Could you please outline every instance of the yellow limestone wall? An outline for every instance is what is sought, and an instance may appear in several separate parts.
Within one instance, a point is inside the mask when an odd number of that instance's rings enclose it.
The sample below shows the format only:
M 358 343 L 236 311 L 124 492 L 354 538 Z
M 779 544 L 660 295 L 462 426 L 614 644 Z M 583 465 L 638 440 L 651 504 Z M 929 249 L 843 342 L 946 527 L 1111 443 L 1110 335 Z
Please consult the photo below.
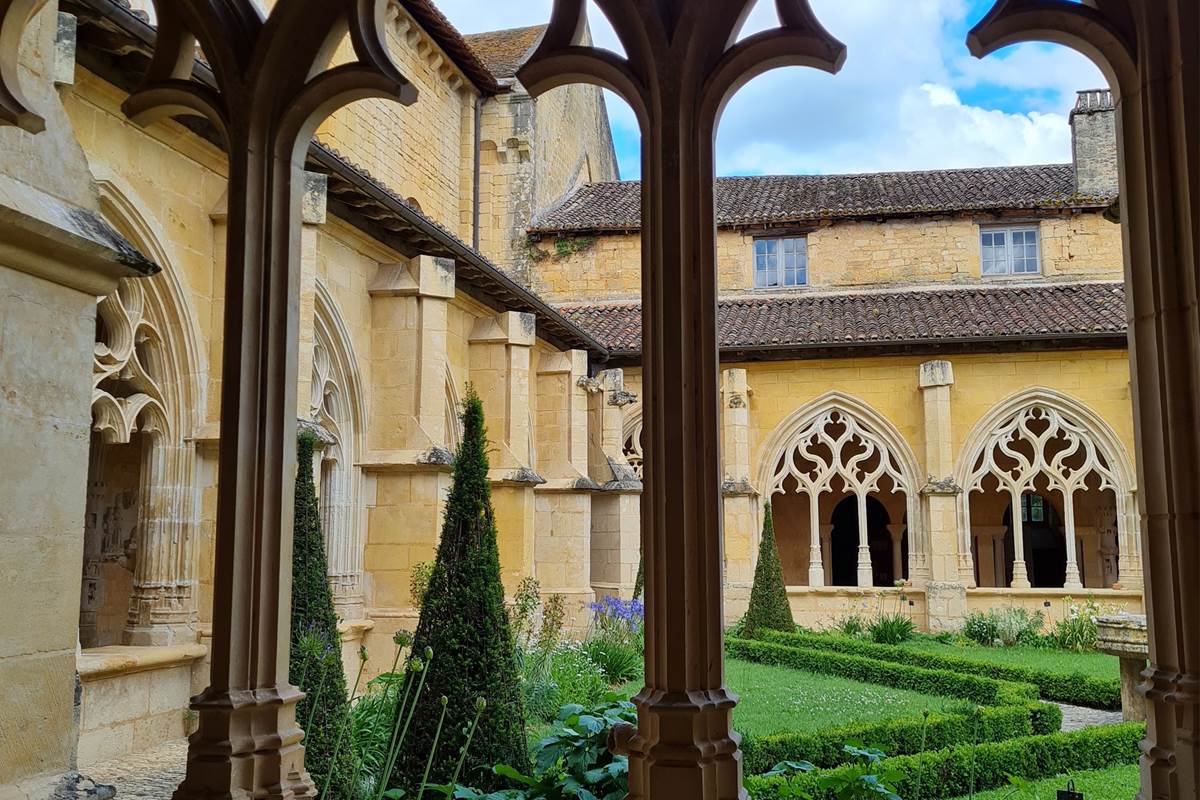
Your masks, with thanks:
M 834 390 L 868 405 L 891 423 L 912 450 L 924 479 L 929 473 L 926 457 L 925 401 L 918 382 L 923 356 L 722 364 L 725 373 L 745 369 L 749 403 L 747 423 L 751 480 L 757 482 L 765 460 L 773 462 L 779 454 L 765 452 L 764 446 L 773 431 L 807 403 Z M 1113 429 L 1129 456 L 1134 452 L 1128 358 L 1125 350 L 949 356 L 955 378 L 950 390 L 950 432 L 953 463 L 957 465 L 971 429 L 996 405 L 1019 392 L 1036 387 L 1063 392 L 1095 412 Z M 751 514 L 729 512 L 740 500 L 726 496 L 727 617 L 734 619 L 741 611 L 739 577 L 752 573 L 761 523 L 760 499 Z M 815 590 L 797 586 L 789 590 L 797 621 L 828 622 L 844 614 L 873 609 L 881 600 L 878 592 L 837 587 Z M 790 530 L 788 525 L 807 524 L 807 503 L 800 499 L 793 515 L 791 502 L 777 504 L 775 527 L 786 575 L 802 575 L 808 566 L 807 537 Z M 1059 590 L 1002 591 L 1010 602 L 1044 610 L 1048 616 L 1061 615 L 1062 599 L 1069 593 Z M 1115 607 L 1133 611 L 1141 609 L 1140 592 L 1097 590 L 1093 593 Z M 953 535 L 933 542 L 935 559 L 944 557 L 951 572 L 958 556 Z M 968 592 L 967 609 L 983 608 L 996 591 L 981 589 Z M 910 593 L 913 615 L 923 621 L 927 604 L 923 592 Z M 626 388 L 640 392 L 640 369 L 625 369 Z M 904 507 L 898 497 L 879 497 L 897 520 Z M 730 409 L 725 409 L 727 453 Z
M 1006 222 L 1004 217 L 945 216 L 929 218 L 869 222 L 849 221 L 826 224 L 808 233 L 809 287 L 838 288 L 940 283 L 968 283 L 980 281 L 979 223 Z M 636 299 L 640 294 L 640 234 L 617 233 L 569 238 L 579 251 L 563 257 L 552 239 L 544 239 L 536 245 L 546 255 L 536 262 L 534 288 L 549 299 L 564 303 L 581 300 Z M 1096 212 L 1070 213 L 1043 215 L 1040 220 L 1042 271 L 1044 278 L 1082 280 L 1100 279 L 1117 280 L 1122 278 L 1120 229 Z M 717 235 L 718 281 L 724 295 L 753 291 L 753 244 L 755 236 L 771 234 L 723 229 Z

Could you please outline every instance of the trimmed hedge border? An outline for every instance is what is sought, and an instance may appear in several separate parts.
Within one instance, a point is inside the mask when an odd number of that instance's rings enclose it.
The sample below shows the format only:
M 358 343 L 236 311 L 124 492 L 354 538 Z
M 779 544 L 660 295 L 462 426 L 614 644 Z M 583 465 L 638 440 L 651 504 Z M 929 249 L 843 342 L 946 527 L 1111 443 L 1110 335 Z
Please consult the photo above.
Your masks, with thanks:
M 945 670 L 930 669 L 827 650 L 790 646 L 762 640 L 749 640 L 730 637 L 726 642 L 726 655 L 750 661 L 773 664 L 931 694 L 961 698 L 985 706 L 1026 705 L 1038 699 L 1038 687 L 1032 684 L 1010 682 Z
M 883 645 L 830 635 L 806 632 L 787 633 L 775 631 L 764 631 L 756 638 L 784 645 L 821 649 L 926 668 L 948 670 L 965 674 L 983 675 L 1010 681 L 1035 684 L 1045 699 L 1106 710 L 1119 710 L 1121 706 L 1119 679 L 1103 679 L 1080 673 L 1062 673 L 1009 665 L 995 664 L 952 655 L 942 655 L 907 649 L 901 646 Z
M 745 772 L 750 775 L 766 772 L 781 761 L 808 761 L 821 768 L 832 768 L 853 760 L 842 748 L 846 742 L 857 741 L 878 748 L 893 756 L 914 754 L 972 742 L 975 735 L 971 714 L 930 713 L 927 721 L 920 716 L 895 719 L 883 722 L 841 727 L 814 733 L 785 732 L 762 736 L 743 735 L 742 747 Z M 978 741 L 993 742 L 1059 732 L 1062 720 L 1062 710 L 1052 704 L 1037 702 L 1025 705 L 979 707 Z
M 902 774 L 895 787 L 898 794 L 908 800 L 943 800 L 967 795 L 972 788 L 972 774 L 975 792 L 1006 785 L 1008 774 L 1033 780 L 1074 772 L 1135 763 L 1140 755 L 1139 744 L 1146 731 L 1145 723 L 1124 723 L 1069 732 L 972 745 L 960 745 L 952 748 L 884 759 L 880 768 Z M 746 787 L 753 800 L 780 800 L 806 795 L 815 800 L 835 800 L 832 791 L 819 785 L 822 778 L 851 768 L 841 767 L 834 770 L 819 770 L 786 778 L 753 776 L 746 779 Z

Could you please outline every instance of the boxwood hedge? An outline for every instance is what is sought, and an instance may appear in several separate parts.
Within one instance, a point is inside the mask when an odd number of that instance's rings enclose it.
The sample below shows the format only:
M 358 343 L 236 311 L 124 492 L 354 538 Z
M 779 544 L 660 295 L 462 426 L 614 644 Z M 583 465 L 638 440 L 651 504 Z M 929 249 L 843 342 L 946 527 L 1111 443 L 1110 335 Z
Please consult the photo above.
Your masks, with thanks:
M 1026 705 L 1038 699 L 1038 688 L 1031 684 L 1017 683 L 945 670 L 930 669 L 826 650 L 784 645 L 769 641 L 743 639 L 731 637 L 726 640 L 726 652 L 730 656 L 756 662 L 780 665 L 813 672 L 836 675 L 852 679 L 930 694 L 961 698 L 982 705 Z
M 750 775 L 765 772 L 781 761 L 808 761 L 820 767 L 834 767 L 852 760 L 843 750 L 844 743 L 856 741 L 878 748 L 891 755 L 913 754 L 976 741 L 1000 741 L 1060 731 L 1062 717 L 1061 708 L 1052 704 L 1036 702 L 1023 705 L 979 707 L 978 729 L 970 714 L 931 713 L 927 720 L 917 716 L 843 727 L 816 732 L 787 732 L 761 736 L 744 735 L 742 744 L 745 772 Z
M 1040 779 L 1083 770 L 1098 769 L 1137 762 L 1139 754 L 1139 740 L 1145 736 L 1145 723 L 1126 723 L 1117 725 L 1089 728 L 1077 731 L 970 745 L 883 759 L 880 771 L 900 773 L 901 777 L 894 787 L 899 795 L 907 800 L 940 800 L 967 795 L 972 790 L 976 791 L 1005 785 L 1009 775 L 1030 779 Z M 806 796 L 816 800 L 834 800 L 833 790 L 821 784 L 824 779 L 854 768 L 842 766 L 831 770 L 822 770 L 786 777 L 754 776 L 746 779 L 746 789 L 755 800 L 776 800 Z
M 932 669 L 948 670 L 965 674 L 984 675 L 1004 680 L 1035 684 L 1044 699 L 1096 708 L 1118 710 L 1121 706 L 1119 680 L 1099 678 L 1079 673 L 1063 673 L 1012 665 L 997 664 L 960 657 L 924 652 L 898 646 L 876 644 L 839 636 L 806 632 L 786 633 L 775 631 L 763 631 L 758 638 L 779 644 L 827 650 Z

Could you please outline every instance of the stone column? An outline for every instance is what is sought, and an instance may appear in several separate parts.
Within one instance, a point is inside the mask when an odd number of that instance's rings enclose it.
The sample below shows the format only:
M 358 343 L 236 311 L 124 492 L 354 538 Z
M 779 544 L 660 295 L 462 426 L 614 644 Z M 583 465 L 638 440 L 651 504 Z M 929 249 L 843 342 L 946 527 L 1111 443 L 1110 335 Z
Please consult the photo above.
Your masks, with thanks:
M 1066 567 L 1064 589 L 1083 589 L 1078 562 L 1075 510 L 1074 505 L 1074 492 L 1069 490 L 1063 492 L 1064 526 L 1064 533 L 1066 553 Z M 1014 510 L 1014 516 L 1018 513 Z
M 864 490 L 856 494 L 858 533 L 857 566 L 857 586 L 862 587 L 869 587 L 873 585 L 873 570 L 869 542 L 867 503 L 867 494 Z
M 904 523 L 889 523 L 887 527 L 892 541 L 892 563 L 894 580 L 904 580 L 903 567 L 902 547 L 904 535 L 908 525 Z
M 819 506 L 820 493 L 812 492 L 807 493 L 809 512 L 809 534 L 810 548 L 808 586 L 813 587 L 820 587 L 828 584 L 826 558 L 823 554 L 829 552 L 827 540 L 831 534 L 823 529 L 832 527 L 820 525 Z
M 725 625 L 732 624 L 743 615 L 748 605 L 757 556 L 762 516 L 756 491 L 750 482 L 749 399 L 751 393 L 745 368 L 722 370 L 722 421 L 723 443 L 722 454 L 723 476 L 722 487 L 725 540 Z
M 833 524 L 820 524 L 819 527 L 822 552 L 826 555 L 822 559 L 824 574 L 824 585 L 832 585 L 832 551 L 831 547 Z M 819 509 L 819 494 L 815 499 L 814 506 Z
M 304 171 L 303 176 L 303 192 L 301 198 L 301 228 L 300 232 L 298 340 L 297 355 L 297 414 L 299 419 L 308 420 L 311 416 L 311 385 L 315 339 L 315 305 L 317 268 L 317 250 L 320 228 L 327 220 L 327 201 L 328 175 Z
M 596 596 L 614 595 L 624 598 L 632 596 L 640 557 L 641 538 L 640 523 L 641 482 L 623 454 L 624 408 L 636 402 L 636 397 L 624 389 L 622 369 L 604 370 L 587 382 L 589 406 L 588 447 L 589 473 L 601 489 L 592 495 L 591 583 Z
M 927 580 L 973 585 L 974 571 L 971 561 L 970 530 L 960 530 L 957 508 L 961 491 L 954 479 L 954 460 L 952 430 L 951 388 L 955 382 L 951 361 L 937 360 L 923 363 L 919 369 L 919 385 L 922 394 L 924 414 L 925 466 L 929 479 L 921 493 L 927 507 L 929 524 L 926 534 L 927 542 L 920 549 L 927 554 L 930 567 L 912 576 L 915 586 Z M 910 541 L 909 548 L 917 548 L 917 543 Z M 969 498 L 964 495 L 961 502 L 967 503 Z
M 534 315 L 520 312 L 505 312 L 478 318 L 469 337 L 471 379 L 482 401 L 491 451 L 489 455 L 502 570 L 507 588 L 512 591 L 521 577 L 533 574 L 535 541 L 535 499 L 533 487 L 545 482 L 532 466 L 530 374 L 531 349 L 536 340 Z
M 547 481 L 535 488 L 536 518 L 534 552 L 535 571 L 543 592 L 564 595 L 567 603 L 568 627 L 578 633 L 585 633 L 590 617 L 588 606 L 593 601 L 591 557 L 592 493 L 599 488 L 588 474 L 588 357 L 584 350 L 540 354 L 537 366 L 535 440 L 538 457 L 538 471 Z
M 1200 613 L 1195 576 L 1200 570 L 1200 493 L 1196 489 L 1200 476 L 1200 331 L 1200 284 L 1197 280 L 1200 233 L 1200 154 L 1195 146 L 1200 42 L 1200 21 L 1194 0 L 1158 0 L 1138 3 L 1056 4 L 1001 4 L 972 30 L 968 44 L 978 57 L 1023 39 L 1048 38 L 1086 50 L 1105 67 L 1114 89 L 1120 152 L 1120 215 L 1123 233 L 1138 464 L 1150 661 L 1141 690 L 1149 701 L 1147 738 L 1142 742 L 1142 799 L 1200 797 Z
M 1023 524 L 1023 496 L 1020 490 L 1010 490 L 1011 504 L 1011 514 L 1014 543 L 1014 557 L 1012 575 L 1011 588 L 1022 589 L 1031 588 L 1026 565 L 1025 554 Z

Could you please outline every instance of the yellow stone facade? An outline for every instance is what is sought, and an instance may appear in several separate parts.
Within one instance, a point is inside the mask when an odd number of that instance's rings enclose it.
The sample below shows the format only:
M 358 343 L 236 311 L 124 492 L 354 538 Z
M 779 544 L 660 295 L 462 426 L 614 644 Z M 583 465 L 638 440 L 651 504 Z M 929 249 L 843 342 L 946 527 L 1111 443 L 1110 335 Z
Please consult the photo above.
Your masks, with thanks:
M 525 575 L 567 599 L 568 625 L 582 633 L 595 596 L 631 594 L 639 560 L 640 369 L 606 364 L 601 349 L 564 345 L 554 326 L 570 325 L 541 303 L 637 299 L 640 272 L 636 233 L 528 243 L 524 231 L 536 214 L 582 183 L 618 177 L 600 90 L 563 87 L 534 102 L 516 83 L 500 95 L 474 85 L 468 68 L 397 5 L 388 22 L 399 69 L 417 84 L 422 100 L 411 108 L 363 101 L 332 117 L 316 137 L 389 194 L 417 209 L 537 294 L 517 303 L 514 288 L 390 235 L 372 235 L 329 199 L 328 178 L 310 173 L 304 192 L 297 417 L 324 441 L 316 465 L 335 601 L 344 619 L 347 654 L 366 643 L 380 671 L 395 630 L 416 625 L 409 583 L 416 565 L 434 558 L 457 435 L 457 404 L 469 381 L 481 395 L 492 445 L 492 477 L 504 583 L 511 592 Z M 45 242 L 56 266 L 0 247 L 0 437 L 18 454 L 38 442 L 28 481 L 3 480 L 4 546 L 6 627 L 0 638 L 0 696 L 19 737 L 0 736 L 0 799 L 32 797 L 48 779 L 188 731 L 187 695 L 204 685 L 211 608 L 221 384 L 226 159 L 216 145 L 174 121 L 138 128 L 120 110 L 127 93 L 117 79 L 62 60 L 56 2 L 51 1 L 26 36 L 29 92 L 61 123 L 41 140 L 0 127 L 0 207 L 16 207 L 30 185 L 50 186 L 56 200 L 97 214 L 162 271 L 146 278 L 84 241 L 74 257 Z M 903 603 L 922 628 L 954 628 L 969 610 L 1013 603 L 1061 614 L 1070 589 L 997 587 L 996 570 L 977 579 L 975 565 L 1004 539 L 1004 504 L 982 496 L 964 507 L 980 530 L 965 529 L 961 487 L 990 428 L 1031 405 L 1051 409 L 1083 427 L 1119 478 L 1109 490 L 1120 541 L 1118 577 L 1089 494 L 1078 519 L 1086 593 L 1132 611 L 1141 605 L 1127 352 L 1112 349 L 723 363 L 727 620 L 742 614 L 752 580 L 764 499 L 774 497 L 780 548 L 797 622 L 814 625 Z M 771 483 L 792 432 L 816 412 L 852 415 L 896 456 L 905 491 L 872 491 L 905 558 L 886 562 L 904 588 L 834 584 L 815 561 L 809 511 L 790 486 Z M 887 221 L 822 223 L 808 231 L 813 289 L 979 282 L 978 216 L 944 215 Z M 1120 279 L 1120 234 L 1098 212 L 1041 214 L 1043 281 Z M 722 230 L 717 238 L 720 285 L 726 294 L 751 294 L 754 230 Z M 818 525 L 828 526 L 845 487 L 822 496 Z M 71 704 L 76 673 L 82 681 L 80 723 Z M 17 225 L 3 213 L 0 234 Z M 54 513 L 26 519 L 32 506 Z

